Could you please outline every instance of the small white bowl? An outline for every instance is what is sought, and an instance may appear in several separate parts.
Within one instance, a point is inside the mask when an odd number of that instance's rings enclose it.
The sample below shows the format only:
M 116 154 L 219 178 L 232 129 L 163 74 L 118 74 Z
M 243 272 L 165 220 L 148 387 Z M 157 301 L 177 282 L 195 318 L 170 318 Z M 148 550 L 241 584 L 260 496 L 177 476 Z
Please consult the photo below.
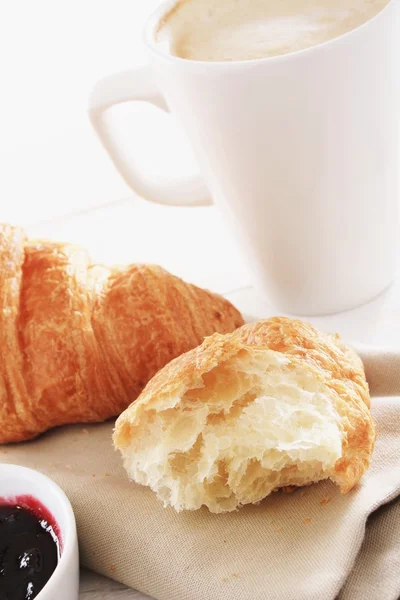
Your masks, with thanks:
M 79 590 L 79 561 L 78 544 L 75 520 L 73 511 L 69 501 L 64 493 L 51 479 L 36 471 L 27 468 L 14 465 L 0 464 L 0 501 L 4 499 L 12 504 L 14 499 L 20 496 L 30 496 L 37 500 L 50 512 L 58 526 L 61 536 L 61 556 L 53 574 L 41 592 L 37 595 L 35 600 L 78 600 Z

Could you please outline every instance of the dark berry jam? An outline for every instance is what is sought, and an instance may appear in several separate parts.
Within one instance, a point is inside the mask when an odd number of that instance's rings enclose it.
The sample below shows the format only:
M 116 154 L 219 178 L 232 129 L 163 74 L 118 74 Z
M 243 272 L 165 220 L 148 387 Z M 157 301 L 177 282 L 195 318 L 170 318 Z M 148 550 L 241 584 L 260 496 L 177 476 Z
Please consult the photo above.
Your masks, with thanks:
M 60 538 L 58 528 L 53 518 L 46 508 L 33 498 L 28 496 L 14 498 L 12 502 L 0 499 L 0 600 L 31 600 L 36 597 L 49 580 L 58 563 L 60 552 Z

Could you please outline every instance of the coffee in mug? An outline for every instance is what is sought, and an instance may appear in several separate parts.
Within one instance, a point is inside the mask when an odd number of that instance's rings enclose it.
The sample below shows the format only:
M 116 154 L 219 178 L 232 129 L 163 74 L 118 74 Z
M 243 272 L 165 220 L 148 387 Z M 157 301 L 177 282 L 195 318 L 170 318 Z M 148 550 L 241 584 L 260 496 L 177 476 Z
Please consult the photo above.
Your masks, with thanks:
M 388 4 L 388 0 L 180 0 L 163 20 L 157 33 L 157 41 L 173 55 L 186 59 L 205 61 L 233 61 L 250 60 L 291 53 L 326 42 L 347 33 L 368 21 L 375 16 Z

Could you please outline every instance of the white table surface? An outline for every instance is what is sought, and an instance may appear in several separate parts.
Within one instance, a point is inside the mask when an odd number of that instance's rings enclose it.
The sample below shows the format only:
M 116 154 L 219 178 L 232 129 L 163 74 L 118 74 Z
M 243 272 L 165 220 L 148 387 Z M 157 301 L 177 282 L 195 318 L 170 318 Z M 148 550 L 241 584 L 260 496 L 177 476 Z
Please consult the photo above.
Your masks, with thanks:
M 1 6 L 0 31 L 1 78 L 0 116 L 0 220 L 24 225 L 30 235 L 76 242 L 86 246 L 96 261 L 108 263 L 139 262 L 155 262 L 192 282 L 225 294 L 245 313 L 266 317 L 280 312 L 279 308 L 260 300 L 251 288 L 247 270 L 216 208 L 187 209 L 167 208 L 148 204 L 133 195 L 116 173 L 91 129 L 86 116 L 87 97 L 94 82 L 107 73 L 140 65 L 147 59 L 139 38 L 143 22 L 160 0 L 73 0 L 63 3 L 46 0 L 14 0 Z M 113 117 L 127 150 L 139 158 L 143 167 L 160 175 L 186 173 L 195 169 L 195 162 L 183 132 L 172 118 L 142 106 L 134 107 L 126 106 Z M 347 339 L 372 344 L 396 346 L 400 338 L 400 280 L 393 288 L 369 305 L 346 314 L 314 320 L 321 328 L 341 332 Z M 81 598 L 87 600 L 145 599 L 144 595 L 91 573 L 82 572 Z

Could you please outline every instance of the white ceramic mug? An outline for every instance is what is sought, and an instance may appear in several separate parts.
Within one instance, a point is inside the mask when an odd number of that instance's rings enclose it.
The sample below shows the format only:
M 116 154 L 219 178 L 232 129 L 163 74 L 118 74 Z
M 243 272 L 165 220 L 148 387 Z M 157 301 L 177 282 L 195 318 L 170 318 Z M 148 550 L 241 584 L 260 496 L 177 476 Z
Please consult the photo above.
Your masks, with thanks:
M 149 66 L 109 76 L 96 85 L 91 96 L 89 114 L 94 127 L 123 177 L 139 195 L 154 202 L 175 205 L 206 205 L 214 200 L 235 233 L 252 272 L 255 286 L 275 301 L 280 311 L 305 315 L 334 313 L 355 307 L 372 299 L 390 285 L 395 275 L 398 220 L 400 150 L 400 75 L 399 52 L 400 30 L 400 0 L 391 0 L 381 13 L 363 25 L 339 38 L 292 54 L 250 61 L 228 62 L 206 62 L 185 60 L 163 52 L 155 42 L 154 34 L 160 21 L 174 4 L 175 0 L 160 6 L 147 23 L 144 35 L 150 61 Z M 107 128 L 104 113 L 111 106 L 128 101 L 146 101 L 173 112 L 182 123 L 193 145 L 204 177 L 159 184 L 123 158 L 112 132 Z

